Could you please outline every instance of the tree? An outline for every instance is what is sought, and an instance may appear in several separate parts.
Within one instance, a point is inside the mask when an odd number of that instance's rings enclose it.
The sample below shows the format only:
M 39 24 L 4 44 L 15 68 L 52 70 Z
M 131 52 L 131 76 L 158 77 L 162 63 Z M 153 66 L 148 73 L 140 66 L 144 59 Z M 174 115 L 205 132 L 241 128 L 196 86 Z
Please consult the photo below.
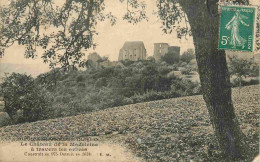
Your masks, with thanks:
M 151 64 L 146 66 L 145 66 L 141 73 L 142 74 L 141 77 L 141 83 L 143 91 L 144 92 L 146 92 L 148 90 L 153 90 L 155 86 L 156 88 L 159 80 L 159 72 L 156 65 L 155 64 Z
M 150 56 L 146 59 L 152 62 L 155 62 L 155 58 L 152 56 Z
M 190 66 L 185 66 L 181 71 L 182 74 L 185 75 L 190 75 L 192 71 L 192 67 Z
M 195 55 L 193 50 L 188 50 L 184 52 L 181 56 L 181 61 L 188 63 L 193 59 L 195 58 Z
M 210 117 L 211 122 L 214 128 L 218 141 L 220 147 L 227 157 L 236 158 L 241 157 L 244 152 L 245 144 L 243 140 L 244 136 L 240 129 L 237 117 L 236 117 L 231 97 L 231 90 L 230 77 L 228 71 L 224 50 L 218 50 L 218 31 L 219 27 L 218 0 L 207 1 L 197 0 L 183 0 L 177 1 L 171 0 L 173 1 L 159 1 L 157 4 L 159 8 L 159 15 L 165 26 L 164 30 L 166 33 L 176 29 L 179 37 L 189 34 L 189 26 L 183 27 L 177 26 L 176 28 L 175 24 L 181 21 L 180 17 L 186 20 L 186 15 L 190 26 L 190 31 L 193 37 L 195 48 L 195 52 L 202 89 L 203 97 L 206 103 Z M 236 2 L 244 3 L 245 5 L 246 2 L 242 0 L 236 0 Z
M 236 76 L 239 83 L 239 95 L 240 93 L 242 78 L 242 77 L 246 77 L 245 78 L 249 75 L 250 75 L 252 70 L 251 71 L 250 67 L 252 64 L 252 62 L 248 60 L 244 59 L 239 59 L 237 56 L 233 55 L 235 56 L 230 56 L 229 59 L 230 60 L 229 67 L 229 71 L 231 76 Z
M 112 25 L 116 22 L 116 18 L 110 13 L 106 14 L 103 12 L 105 7 L 103 0 L 68 0 L 60 7 L 54 8 L 52 5 L 52 0 L 21 0 L 19 1 L 11 1 L 9 6 L 1 8 L 0 16 L 1 20 L 0 52 L 4 53 L 4 49 L 10 46 L 15 42 L 26 46 L 25 53 L 27 57 L 35 57 L 36 47 L 39 46 L 46 50 L 43 56 L 44 62 L 49 62 L 51 67 L 58 64 L 65 66 L 78 64 L 82 67 L 82 58 L 83 54 L 82 49 L 86 50 L 96 45 L 92 37 L 96 34 L 95 27 L 98 20 L 102 21 L 106 18 L 110 19 Z M 230 77 L 228 71 L 225 55 L 225 51 L 217 49 L 218 41 L 219 18 L 218 9 L 218 0 L 157 0 L 158 13 L 163 25 L 163 32 L 170 33 L 174 30 L 180 38 L 189 34 L 193 36 L 195 48 L 195 52 L 202 89 L 203 96 L 207 106 L 211 122 L 214 128 L 221 150 L 227 155 L 225 156 L 234 158 L 241 157 L 243 145 L 243 135 L 240 129 L 234 110 L 231 97 L 231 92 Z M 137 0 L 119 0 L 127 3 L 127 10 L 124 19 L 131 23 L 136 23 L 146 18 L 144 2 L 140 2 Z M 49 35 L 44 34 L 40 34 L 41 27 L 47 28 L 51 26 L 58 31 Z M 246 4 L 249 0 L 233 0 L 235 2 Z M 187 25 L 182 26 L 183 22 Z
M 35 120 L 43 119 L 43 114 L 48 105 L 47 104 L 47 99 L 45 95 L 43 95 L 43 92 L 41 88 L 35 84 L 34 79 L 30 76 L 28 76 L 25 74 L 12 73 L 11 75 L 7 77 L 1 85 L 2 92 L 5 103 L 5 110 L 13 120 L 17 120 L 18 121 L 13 121 L 19 123 L 37 121 Z M 18 112 L 21 112 L 22 114 L 20 118 L 16 119 L 15 118 Z
M 162 55 L 162 59 L 161 57 L 162 61 L 164 61 L 169 64 L 171 65 L 175 63 L 178 63 L 180 58 L 178 57 L 180 56 L 175 53 L 167 52 L 169 53 L 166 53 L 163 57 Z
M 1 19 L 0 34 L 1 32 L 0 43 L 0 52 L 3 53 L 6 48 L 12 45 L 16 42 L 20 45 L 25 45 L 25 56 L 28 58 L 33 58 L 37 56 L 36 51 L 36 47 L 41 47 L 45 51 L 42 57 L 45 63 L 49 63 L 50 67 L 54 67 L 58 65 L 67 68 L 71 65 L 74 67 L 75 65 L 84 66 L 83 55 L 84 57 L 83 49 L 88 49 L 97 45 L 93 41 L 93 36 L 97 34 L 95 30 L 95 26 L 98 21 L 102 21 L 106 18 L 110 18 L 112 24 L 114 24 L 116 20 L 110 13 L 106 14 L 102 13 L 104 9 L 104 1 L 90 0 L 68 0 L 61 6 L 54 7 L 52 0 L 22 0 L 18 1 L 12 1 L 6 6 L 1 8 L 0 15 Z M 58 32 L 52 32 L 51 34 L 47 34 L 48 28 L 56 30 Z
M 62 75 L 63 73 L 63 69 L 59 68 L 55 68 L 50 71 L 46 73 L 42 74 L 39 75 L 35 80 L 36 84 L 39 84 L 49 90 L 51 90 L 56 86 L 57 82 Z

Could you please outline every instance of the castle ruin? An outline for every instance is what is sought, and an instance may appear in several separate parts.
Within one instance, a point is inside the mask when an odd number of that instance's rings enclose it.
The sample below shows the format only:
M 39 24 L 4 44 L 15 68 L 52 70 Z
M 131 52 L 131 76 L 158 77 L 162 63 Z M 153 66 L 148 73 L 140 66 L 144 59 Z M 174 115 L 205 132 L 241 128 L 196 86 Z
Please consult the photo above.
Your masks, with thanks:
M 163 56 L 168 53 L 170 53 L 174 55 L 175 57 L 175 58 L 179 59 L 180 55 L 180 47 L 176 46 L 169 46 L 169 44 L 167 43 L 154 43 L 154 56 L 155 60 L 157 63 L 161 61 L 162 56 Z
M 143 42 L 141 41 L 127 41 L 127 43 L 126 41 L 121 49 L 120 49 L 118 61 L 119 59 L 119 61 L 124 60 L 129 60 L 133 61 L 144 60 L 146 59 L 146 50 Z

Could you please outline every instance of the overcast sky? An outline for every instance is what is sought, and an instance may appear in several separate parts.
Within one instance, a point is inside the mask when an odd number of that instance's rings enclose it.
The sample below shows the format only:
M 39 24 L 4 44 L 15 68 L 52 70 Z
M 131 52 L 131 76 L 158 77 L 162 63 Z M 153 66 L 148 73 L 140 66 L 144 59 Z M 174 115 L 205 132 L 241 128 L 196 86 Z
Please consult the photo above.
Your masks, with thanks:
M 147 8 L 147 15 L 150 21 L 144 21 L 135 25 L 130 24 L 122 19 L 123 16 L 126 11 L 126 3 L 124 2 L 122 3 L 117 0 L 105 0 L 106 8 L 106 12 L 110 11 L 118 18 L 115 26 L 111 26 L 109 21 L 102 22 L 98 23 L 97 28 L 99 35 L 95 37 L 95 41 L 98 45 L 95 50 L 92 49 L 86 52 L 86 56 L 89 52 L 96 51 L 102 56 L 108 56 L 110 60 L 114 61 L 118 59 L 119 51 L 123 45 L 125 41 L 143 41 L 145 45 L 147 51 L 147 55 L 149 56 L 153 55 L 153 44 L 159 42 L 164 42 L 174 46 L 181 46 L 181 53 L 188 48 L 193 48 L 193 43 L 191 38 L 187 39 L 189 40 L 183 39 L 181 40 L 177 38 L 175 33 L 169 35 L 163 34 L 161 27 L 160 29 L 161 24 L 158 22 L 158 18 L 151 13 L 157 9 L 156 6 L 155 0 L 146 0 Z M 1 59 L 1 63 L 26 64 L 37 64 L 40 66 L 44 66 L 42 59 L 39 58 L 35 60 L 29 59 L 25 59 L 23 55 L 25 48 L 16 44 L 6 50 L 5 56 Z M 41 56 L 42 51 L 39 51 L 37 55 Z
M 173 46 L 181 46 L 181 53 L 189 48 L 194 48 L 192 38 L 184 39 L 178 39 L 175 32 L 169 35 L 163 34 L 163 33 L 160 27 L 162 25 L 158 22 L 158 18 L 154 15 L 152 13 L 157 10 L 156 5 L 156 0 L 145 0 L 147 5 L 147 15 L 149 19 L 149 22 L 144 21 L 135 25 L 130 24 L 127 22 L 122 20 L 123 15 L 126 11 L 126 3 L 120 3 L 119 0 L 105 0 L 106 6 L 106 12 L 111 11 L 116 17 L 117 15 L 118 20 L 115 26 L 111 26 L 108 21 L 102 22 L 97 25 L 97 30 L 99 33 L 99 35 L 95 37 L 95 41 L 98 45 L 95 51 L 99 53 L 102 56 L 108 56 L 110 60 L 114 61 L 118 59 L 119 51 L 123 45 L 125 41 L 143 41 L 145 45 L 147 51 L 147 55 L 149 56 L 153 55 L 153 44 L 159 42 L 163 42 L 168 43 Z M 41 63 L 44 61 L 40 58 L 41 54 L 41 51 L 38 52 L 39 56 L 40 57 L 34 60 L 30 59 L 25 59 L 23 55 L 25 48 L 16 44 L 11 47 L 7 49 L 4 57 L 0 59 L 0 63 L 25 64 L 35 64 L 42 67 L 41 69 L 47 69 L 48 65 Z M 256 4 L 260 4 L 259 0 L 250 0 Z M 95 50 L 90 50 L 86 52 L 86 56 L 90 52 Z M 0 0 L 2 4 L 6 0 Z M 64 2 L 63 0 L 59 0 L 57 1 Z

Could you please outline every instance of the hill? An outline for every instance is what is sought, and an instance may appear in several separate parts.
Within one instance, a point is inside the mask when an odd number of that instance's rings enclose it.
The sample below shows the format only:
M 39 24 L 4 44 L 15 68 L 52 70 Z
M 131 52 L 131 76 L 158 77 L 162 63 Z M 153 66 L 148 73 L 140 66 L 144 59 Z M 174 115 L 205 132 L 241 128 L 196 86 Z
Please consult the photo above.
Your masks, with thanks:
M 214 150 L 212 156 L 209 156 L 207 146 L 210 144 L 217 148 L 216 140 L 210 122 L 205 104 L 201 95 L 161 100 L 123 106 L 116 107 L 81 115 L 56 119 L 40 121 L 36 122 L 4 127 L 0 128 L 0 141 L 11 140 L 16 140 L 19 138 L 28 139 L 34 137 L 39 139 L 60 140 L 75 140 L 79 138 L 86 138 L 90 136 L 98 136 L 108 141 L 112 141 L 115 143 L 119 143 L 130 149 L 136 156 L 139 156 L 148 161 L 172 161 L 174 158 L 177 161 L 225 161 L 225 159 L 221 159 L 217 149 Z M 251 161 L 258 153 L 258 146 L 259 138 L 258 134 L 259 118 L 258 108 L 260 95 L 258 86 L 249 86 L 241 88 L 241 97 L 238 96 L 238 89 L 233 89 L 233 100 L 237 116 L 241 125 L 241 129 L 247 135 L 246 139 L 250 146 L 250 149 L 254 152 L 244 161 Z
M 45 95 L 50 97 L 50 103 L 49 110 L 45 111 L 48 119 L 53 118 L 69 116 L 73 116 L 88 112 L 105 109 L 110 107 L 114 107 L 137 103 L 183 96 L 188 96 L 200 93 L 200 86 L 198 82 L 193 82 L 186 78 L 181 78 L 173 74 L 169 75 L 169 73 L 174 67 L 170 65 L 162 65 L 149 61 L 139 61 L 135 62 L 131 61 L 124 61 L 125 67 L 120 66 L 103 68 L 83 71 L 77 70 L 70 70 L 66 72 L 58 68 L 51 70 L 50 72 L 39 75 L 35 80 L 36 84 L 45 88 L 49 93 Z
M 49 71 L 49 69 L 47 65 L 45 66 L 40 66 L 37 64 L 18 64 L 4 63 L 0 63 L 0 78 L 4 77 L 5 76 L 4 73 L 14 73 L 12 72 L 21 73 L 25 73 L 31 75 L 33 76 L 31 77 L 35 77 L 42 73 Z

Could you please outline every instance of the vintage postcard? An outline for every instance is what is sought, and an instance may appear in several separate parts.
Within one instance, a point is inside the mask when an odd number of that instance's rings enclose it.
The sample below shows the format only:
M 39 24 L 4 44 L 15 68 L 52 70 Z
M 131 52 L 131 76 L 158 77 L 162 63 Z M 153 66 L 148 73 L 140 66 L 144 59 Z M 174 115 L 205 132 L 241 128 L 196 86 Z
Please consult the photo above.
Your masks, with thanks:
M 259 161 L 259 96 L 260 32 L 260 0 L 254 0 L 56 0 L 0 0 L 0 162 L 152 162 L 243 161 Z

